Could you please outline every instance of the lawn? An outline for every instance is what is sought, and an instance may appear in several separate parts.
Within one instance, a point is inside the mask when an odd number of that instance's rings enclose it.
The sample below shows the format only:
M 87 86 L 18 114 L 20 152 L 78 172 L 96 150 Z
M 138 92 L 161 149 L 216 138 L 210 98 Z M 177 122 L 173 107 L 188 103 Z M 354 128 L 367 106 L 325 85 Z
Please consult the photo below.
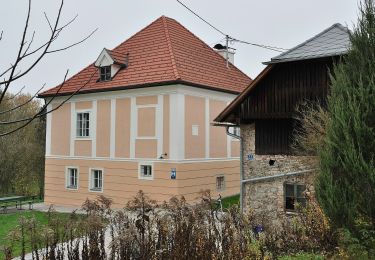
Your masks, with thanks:
M 239 205 L 239 201 L 240 195 L 238 194 L 236 195 L 235 195 L 228 197 L 222 198 L 222 204 L 223 208 L 227 209 L 228 208 L 236 204 Z
M 46 212 L 32 211 L 21 211 L 13 213 L 5 214 L 0 214 L 0 260 L 4 259 L 4 255 L 2 249 L 3 249 L 3 245 L 8 243 L 7 234 L 12 230 L 16 229 L 19 222 L 20 217 L 22 216 L 26 218 L 30 218 L 35 217 L 37 221 L 43 225 L 46 225 L 48 221 L 48 216 Z M 21 251 L 20 245 L 15 245 L 14 248 L 13 255 L 19 255 Z M 70 214 L 64 213 L 55 213 L 64 218 L 68 218 Z

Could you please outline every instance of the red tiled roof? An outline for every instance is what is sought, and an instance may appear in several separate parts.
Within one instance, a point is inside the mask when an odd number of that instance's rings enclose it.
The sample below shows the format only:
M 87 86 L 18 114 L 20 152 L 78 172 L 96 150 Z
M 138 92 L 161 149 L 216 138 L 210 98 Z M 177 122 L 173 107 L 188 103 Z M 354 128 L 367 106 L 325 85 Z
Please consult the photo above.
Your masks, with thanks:
M 121 64 L 125 64 L 126 60 L 127 53 L 121 53 L 117 51 L 111 50 L 107 50 L 107 51 L 110 55 L 114 61 L 116 63 Z
M 59 95 L 69 94 L 81 88 L 80 93 L 97 92 L 109 90 L 123 89 L 165 84 L 180 83 L 201 87 L 219 90 L 227 92 L 238 93 L 250 84 L 251 79 L 237 68 L 231 64 L 227 68 L 225 59 L 179 23 L 173 19 L 162 16 L 149 25 L 109 52 L 114 59 L 122 62 L 128 53 L 128 67 L 119 71 L 111 81 L 106 81 L 102 82 L 98 81 L 99 76 L 97 68 L 92 64 L 67 80 L 61 89 Z M 47 97 L 55 94 L 59 86 L 39 94 L 40 97 Z

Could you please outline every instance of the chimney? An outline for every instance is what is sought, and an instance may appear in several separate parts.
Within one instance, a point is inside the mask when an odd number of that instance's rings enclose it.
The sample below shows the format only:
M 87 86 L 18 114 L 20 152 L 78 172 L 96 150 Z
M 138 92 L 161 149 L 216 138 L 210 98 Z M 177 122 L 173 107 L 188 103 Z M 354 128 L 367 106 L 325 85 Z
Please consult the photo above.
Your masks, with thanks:
M 225 60 L 228 56 L 228 61 L 233 64 L 234 64 L 234 59 L 235 49 L 229 47 L 227 52 L 227 47 L 219 43 L 220 44 L 217 44 L 213 47 L 217 53 L 221 55 Z M 228 55 L 227 53 L 228 51 Z

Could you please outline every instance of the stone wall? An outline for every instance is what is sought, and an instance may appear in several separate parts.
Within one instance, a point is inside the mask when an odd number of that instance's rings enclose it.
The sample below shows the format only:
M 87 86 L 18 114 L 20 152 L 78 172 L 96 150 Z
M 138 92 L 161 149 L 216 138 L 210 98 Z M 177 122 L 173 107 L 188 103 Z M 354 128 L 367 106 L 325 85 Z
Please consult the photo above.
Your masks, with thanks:
M 273 224 L 277 224 L 281 218 L 290 214 L 285 211 L 284 192 L 284 183 L 293 183 L 304 184 L 313 194 L 314 190 L 313 186 L 315 171 L 305 173 L 300 173 L 296 175 L 277 177 L 271 179 L 254 181 L 248 182 L 244 184 L 244 198 L 243 205 L 245 213 L 251 210 L 259 218 L 266 218 L 268 223 Z M 312 170 L 317 168 L 317 162 L 316 157 L 310 156 L 271 155 L 255 155 L 255 124 L 249 125 L 241 125 L 241 135 L 243 139 L 244 158 L 243 162 L 244 178 L 246 180 L 262 177 L 266 177 L 295 172 Z M 249 154 L 253 155 L 253 158 L 248 159 Z M 270 165 L 270 160 L 274 160 L 272 165 Z

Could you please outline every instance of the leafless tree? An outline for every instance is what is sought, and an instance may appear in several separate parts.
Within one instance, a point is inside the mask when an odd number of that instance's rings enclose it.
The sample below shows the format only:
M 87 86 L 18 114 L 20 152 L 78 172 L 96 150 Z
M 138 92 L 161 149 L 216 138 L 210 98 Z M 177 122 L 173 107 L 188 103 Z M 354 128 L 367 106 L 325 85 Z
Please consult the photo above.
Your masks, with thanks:
M 6 94 L 11 88 L 12 84 L 29 73 L 47 55 L 67 50 L 82 43 L 91 37 L 97 29 L 91 31 L 88 35 L 73 43 L 60 48 L 54 48 L 55 43 L 59 38 L 61 33 L 69 27 L 76 19 L 77 15 L 66 23 L 61 24 L 61 20 L 64 0 L 61 0 L 57 14 L 54 20 L 51 21 L 46 12 L 44 14 L 45 20 L 49 27 L 49 37 L 45 42 L 37 46 L 33 46 L 35 31 L 30 33 L 29 25 L 30 21 L 32 0 L 28 0 L 28 6 L 26 18 L 20 44 L 14 62 L 2 72 L 0 70 L 0 116 L 3 118 L 10 118 L 5 115 L 15 112 L 22 107 L 26 105 L 36 98 L 45 85 L 37 91 L 31 98 L 23 103 L 11 108 L 5 110 L 1 110 L 1 103 L 7 98 Z M 88 81 L 81 85 L 73 92 L 51 110 L 47 111 L 47 106 L 58 96 L 66 81 L 69 70 L 67 70 L 63 78 L 61 83 L 54 93 L 45 104 L 41 107 L 39 111 L 30 117 L 13 120 L 0 121 L 0 137 L 14 133 L 30 124 L 34 120 L 43 116 L 59 108 L 78 92 L 87 85 L 95 74 L 94 72 Z M 23 69 L 20 69 L 22 62 L 27 59 L 30 65 Z M 17 93 L 9 98 L 11 98 L 18 95 L 26 88 L 24 87 Z M 5 36 L 2 30 L 0 33 L 0 42 Z

